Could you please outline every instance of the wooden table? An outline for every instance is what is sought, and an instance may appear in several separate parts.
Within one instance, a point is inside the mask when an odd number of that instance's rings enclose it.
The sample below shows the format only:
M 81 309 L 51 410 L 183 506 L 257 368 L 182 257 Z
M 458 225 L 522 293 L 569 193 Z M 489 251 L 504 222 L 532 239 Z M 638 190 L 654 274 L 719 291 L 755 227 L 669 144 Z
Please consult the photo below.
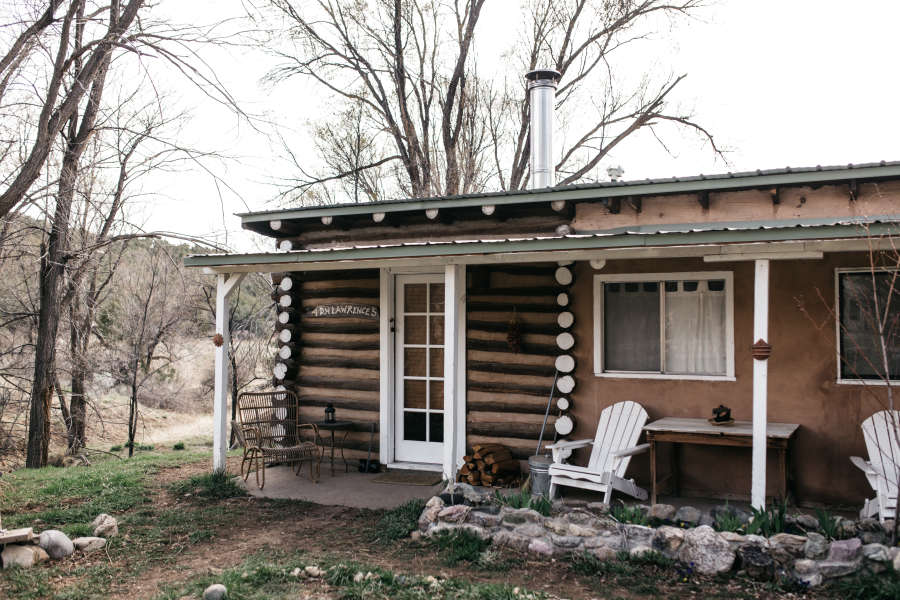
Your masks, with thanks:
M 331 431 L 330 440 L 330 444 L 323 444 L 319 441 L 320 445 L 322 445 L 326 448 L 330 448 L 330 462 L 331 476 L 335 475 L 334 465 L 336 441 L 335 432 L 339 430 L 344 432 L 340 447 L 341 459 L 344 463 L 345 468 L 345 472 L 349 472 L 349 464 L 346 459 L 344 453 L 344 444 L 350 432 L 354 428 L 354 423 L 350 421 L 327 421 L 314 423 L 319 430 Z M 324 456 L 320 454 L 320 464 Z M 327 436 L 323 441 L 327 442 L 329 439 Z
M 673 444 L 671 477 L 672 477 L 674 494 L 678 496 L 678 444 L 689 444 L 741 447 L 752 447 L 752 421 L 736 421 L 731 425 L 712 425 L 704 418 L 680 418 L 668 417 L 651 422 L 643 428 L 650 447 L 651 479 L 652 484 L 651 503 L 656 503 L 657 495 L 657 443 L 661 442 Z M 771 423 L 767 423 L 767 448 L 775 450 L 778 455 L 779 475 L 778 480 L 782 499 L 786 497 L 788 490 L 788 452 L 790 442 L 799 427 L 797 424 Z

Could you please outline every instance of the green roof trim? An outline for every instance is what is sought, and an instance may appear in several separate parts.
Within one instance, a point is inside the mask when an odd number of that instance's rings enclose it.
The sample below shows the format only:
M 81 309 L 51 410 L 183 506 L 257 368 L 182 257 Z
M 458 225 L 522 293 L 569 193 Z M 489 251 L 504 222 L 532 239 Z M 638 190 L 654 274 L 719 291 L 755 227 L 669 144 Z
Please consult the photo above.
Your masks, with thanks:
M 575 185 L 537 190 L 494 192 L 422 199 L 406 199 L 372 203 L 352 203 L 323 207 L 300 207 L 238 214 L 244 225 L 279 220 L 319 218 L 325 216 L 341 216 L 383 212 L 391 212 L 489 205 L 503 205 L 570 200 L 579 201 L 631 196 L 667 195 L 683 193 L 710 192 L 783 186 L 824 185 L 857 180 L 900 178 L 900 162 L 883 162 L 858 165 L 773 170 L 663 179 L 655 179 Z
M 346 261 L 381 260 L 405 258 L 417 258 L 474 254 L 489 254 L 578 250 L 597 250 L 622 248 L 658 247 L 707 244 L 823 240 L 900 234 L 900 215 L 874 218 L 867 231 L 862 229 L 861 222 L 839 225 L 813 225 L 764 228 L 761 224 L 754 228 L 752 223 L 744 223 L 745 230 L 708 230 L 666 233 L 630 233 L 614 235 L 599 234 L 541 239 L 497 241 L 477 241 L 461 243 L 442 243 L 335 249 L 274 253 L 198 255 L 185 257 L 184 264 L 188 267 L 222 267 L 258 264 L 295 264 Z M 893 222 L 873 222 L 879 219 Z

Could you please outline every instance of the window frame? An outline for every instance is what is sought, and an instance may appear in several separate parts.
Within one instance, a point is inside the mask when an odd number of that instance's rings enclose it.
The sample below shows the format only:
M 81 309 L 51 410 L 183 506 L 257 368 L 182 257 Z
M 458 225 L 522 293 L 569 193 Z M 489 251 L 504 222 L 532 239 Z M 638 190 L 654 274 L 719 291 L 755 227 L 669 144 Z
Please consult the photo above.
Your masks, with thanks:
M 593 343 L 594 347 L 593 366 L 594 375 L 598 377 L 613 378 L 713 381 L 736 381 L 734 370 L 734 298 L 733 271 L 701 271 L 695 272 L 641 273 L 615 274 L 593 274 Z M 603 370 L 604 358 L 604 306 L 603 285 L 607 283 L 642 282 L 649 281 L 664 282 L 674 280 L 680 281 L 689 280 L 725 280 L 726 306 L 725 342 L 726 350 L 726 371 L 724 375 L 679 374 L 645 371 L 607 371 Z M 665 322 L 665 304 L 660 302 L 661 323 Z M 661 361 L 665 352 L 663 344 L 660 351 Z M 661 326 L 661 336 L 664 336 L 664 326 Z
M 842 362 L 840 308 L 840 274 L 862 273 L 867 274 L 871 273 L 871 267 L 840 267 L 834 269 L 834 289 L 835 295 L 834 314 L 835 318 L 836 376 L 836 383 L 840 385 L 887 386 L 900 385 L 900 380 L 894 379 L 887 381 L 880 379 L 850 378 L 842 378 L 841 369 Z M 900 269 L 888 267 L 877 267 L 875 272 L 888 272 L 900 271 Z

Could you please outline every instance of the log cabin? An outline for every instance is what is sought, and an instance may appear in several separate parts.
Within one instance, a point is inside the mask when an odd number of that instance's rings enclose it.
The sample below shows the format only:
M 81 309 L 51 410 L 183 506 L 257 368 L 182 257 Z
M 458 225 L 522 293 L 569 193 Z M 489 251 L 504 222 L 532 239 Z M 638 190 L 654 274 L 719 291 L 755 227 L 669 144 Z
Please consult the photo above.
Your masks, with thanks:
M 872 278 L 872 267 L 883 254 L 895 256 L 900 212 L 900 163 L 861 164 L 554 186 L 550 137 L 555 74 L 541 70 L 529 75 L 533 125 L 530 190 L 253 212 L 239 215 L 244 228 L 271 239 L 272 253 L 192 255 L 184 262 L 218 278 L 217 333 L 228 338 L 226 311 L 229 294 L 247 272 L 271 273 L 279 333 L 272 384 L 297 392 L 303 417 L 317 421 L 328 404 L 357 425 L 344 444 L 349 450 L 365 451 L 373 424 L 379 461 L 392 468 L 438 469 L 452 482 L 468 449 L 482 443 L 503 443 L 518 460 L 535 454 L 548 402 L 551 406 L 546 441 L 593 437 L 602 408 L 624 399 L 640 403 L 654 420 L 666 417 L 707 418 L 715 406 L 728 405 L 735 419 L 752 422 L 752 446 L 663 445 L 654 460 L 677 469 L 680 495 L 752 500 L 758 506 L 779 493 L 778 457 L 766 452 L 766 423 L 796 423 L 787 466 L 795 501 L 813 505 L 861 505 L 869 490 L 864 475 L 850 464 L 849 456 L 866 454 L 859 424 L 884 406 L 889 380 L 900 374 L 900 340 L 888 336 L 888 373 L 879 370 L 877 352 L 852 332 L 871 333 L 859 320 L 867 305 L 853 290 Z M 214 468 L 224 468 L 228 387 L 226 344 L 216 346 Z M 648 485 L 651 459 L 642 455 L 632 460 L 628 476 Z

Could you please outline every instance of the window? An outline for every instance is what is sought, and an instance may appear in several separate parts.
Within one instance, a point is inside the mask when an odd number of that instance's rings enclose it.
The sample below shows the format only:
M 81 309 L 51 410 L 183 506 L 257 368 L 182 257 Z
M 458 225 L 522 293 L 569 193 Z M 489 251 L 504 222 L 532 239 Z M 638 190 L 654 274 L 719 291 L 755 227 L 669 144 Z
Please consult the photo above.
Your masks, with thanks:
M 699 379 L 733 379 L 733 289 L 731 272 L 703 272 L 697 273 L 636 274 L 632 275 L 594 275 L 594 342 L 595 346 L 594 369 L 596 375 L 614 377 L 645 377 Z
M 900 292 L 900 272 L 892 270 L 879 270 L 874 275 L 867 269 L 837 270 L 836 276 L 838 347 L 839 353 L 838 370 L 839 380 L 846 381 L 873 380 L 883 382 L 887 380 L 900 380 Z M 879 318 L 883 324 L 884 352 L 878 326 Z

